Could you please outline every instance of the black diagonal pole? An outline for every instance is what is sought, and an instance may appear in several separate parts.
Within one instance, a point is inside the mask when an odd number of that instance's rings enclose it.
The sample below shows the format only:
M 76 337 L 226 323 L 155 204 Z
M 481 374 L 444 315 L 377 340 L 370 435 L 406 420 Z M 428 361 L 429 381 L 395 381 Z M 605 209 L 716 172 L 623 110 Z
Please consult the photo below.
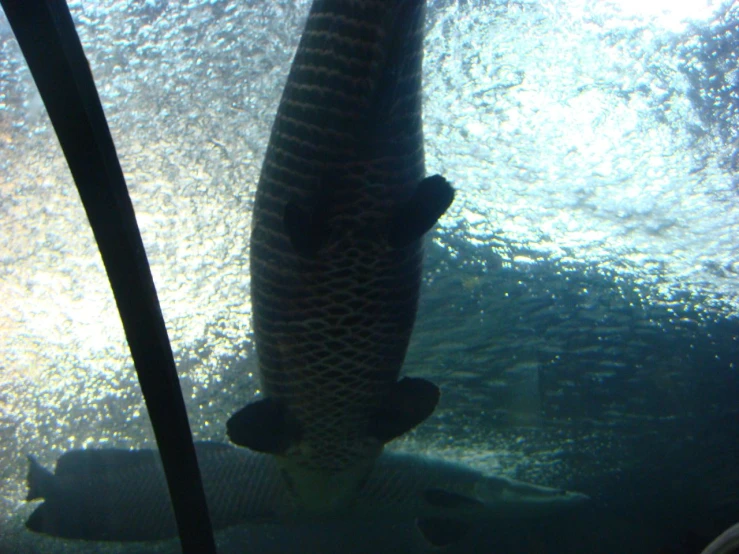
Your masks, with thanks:
M 215 554 L 214 539 L 184 402 L 181 392 L 171 349 L 146 255 L 122 172 L 92 76 L 65 0 L 0 0 L 4 10 L 25 57 L 55 129 L 76 184 L 102 256 L 118 307 L 155 434 L 167 479 L 183 551 L 187 554 Z

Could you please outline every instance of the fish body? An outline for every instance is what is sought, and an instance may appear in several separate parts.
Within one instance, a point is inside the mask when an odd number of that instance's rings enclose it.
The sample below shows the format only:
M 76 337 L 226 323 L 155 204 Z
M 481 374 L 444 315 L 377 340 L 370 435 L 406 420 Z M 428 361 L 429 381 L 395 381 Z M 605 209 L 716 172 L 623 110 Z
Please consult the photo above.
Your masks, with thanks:
M 739 549 L 739 522 L 722 533 L 703 550 L 700 554 L 735 554 Z
M 411 516 L 417 518 L 456 518 L 472 520 L 506 517 L 531 517 L 545 515 L 568 505 L 576 505 L 588 499 L 584 494 L 531 484 L 502 477 L 489 475 L 468 466 L 438 458 L 406 453 L 385 452 L 377 461 L 369 478 L 362 488 L 351 511 L 352 515 L 374 519 L 378 516 L 401 520 Z
M 386 442 L 414 427 L 434 411 L 439 395 L 438 387 L 422 379 L 399 378 L 416 314 L 421 279 L 422 238 L 452 202 L 454 191 L 442 176 L 425 177 L 421 112 L 421 78 L 425 0 L 316 0 L 313 4 L 279 105 L 255 198 L 250 249 L 251 293 L 256 348 L 264 399 L 251 403 L 231 417 L 227 425 L 230 441 L 257 451 L 276 455 L 292 494 L 308 511 L 331 512 L 348 505 Z
M 486 475 L 463 465 L 417 455 L 382 452 L 352 503 L 339 514 L 325 515 L 309 510 L 294 498 L 275 457 L 216 443 L 197 443 L 196 448 L 213 525 L 216 530 L 240 524 L 257 523 L 298 523 L 342 518 L 361 521 L 416 521 L 421 532 L 431 544 L 438 546 L 458 541 L 472 523 L 492 518 L 540 516 L 583 503 L 588 498 L 583 495 Z M 178 536 L 164 476 L 156 450 L 78 450 L 61 455 L 53 474 L 32 459 L 28 476 L 29 500 L 45 498 L 29 518 L 26 526 L 34 531 L 58 537 L 102 541 L 142 541 L 163 539 Z

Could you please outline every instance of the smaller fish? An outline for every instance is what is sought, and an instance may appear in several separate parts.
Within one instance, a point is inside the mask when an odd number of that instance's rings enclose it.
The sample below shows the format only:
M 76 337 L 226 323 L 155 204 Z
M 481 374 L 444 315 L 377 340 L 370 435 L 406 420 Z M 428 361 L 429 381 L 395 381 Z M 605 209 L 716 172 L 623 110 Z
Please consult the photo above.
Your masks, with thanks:
M 27 520 L 27 529 L 56 537 L 100 541 L 148 541 L 176 537 L 177 530 L 158 453 L 153 450 L 71 450 L 60 457 L 54 473 L 44 468 L 31 456 L 27 480 L 29 489 L 27 500 L 44 499 Z M 353 504 L 340 514 L 332 514 L 331 519 L 366 521 L 415 521 L 426 540 L 434 546 L 445 546 L 461 540 L 473 523 L 500 517 L 530 517 L 544 515 L 584 503 L 588 496 L 487 475 L 462 465 L 423 456 L 385 452 L 381 454 Z M 329 518 L 308 512 L 294 499 L 273 456 L 217 443 L 195 443 L 214 530 L 220 530 L 237 524 L 316 521 Z
M 28 518 L 25 525 L 30 530 L 62 538 L 117 542 L 159 540 L 178 536 L 178 532 L 159 455 L 156 450 L 86 449 L 66 452 L 57 460 L 54 474 L 44 468 L 30 455 L 27 478 L 28 490 L 27 501 L 42 498 L 46 500 Z M 271 457 L 255 454 L 220 443 L 200 442 L 195 444 L 203 484 L 214 531 L 246 522 L 274 521 L 288 516 L 294 508 L 279 471 Z
M 542 516 L 585 504 L 589 499 L 588 495 L 488 475 L 464 465 L 432 457 L 386 452 L 380 456 L 368 480 L 360 491 L 351 513 L 352 517 L 361 517 L 367 520 L 386 519 L 397 521 L 413 518 L 425 539 L 434 546 L 447 546 L 460 540 L 474 524 L 499 518 L 526 518 Z
M 739 550 L 739 522 L 726 530 L 713 541 L 703 550 L 701 554 L 736 554 Z

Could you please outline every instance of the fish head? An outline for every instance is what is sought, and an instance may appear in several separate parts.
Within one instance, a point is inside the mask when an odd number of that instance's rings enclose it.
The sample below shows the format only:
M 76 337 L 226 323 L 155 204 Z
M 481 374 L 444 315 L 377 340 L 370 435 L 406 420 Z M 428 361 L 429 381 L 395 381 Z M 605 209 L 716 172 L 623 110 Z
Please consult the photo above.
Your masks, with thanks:
M 589 500 L 588 496 L 580 493 L 521 482 L 499 477 L 486 476 L 478 481 L 474 487 L 474 496 L 486 506 L 486 511 L 501 515 L 516 516 L 537 516 L 555 512 L 567 507 L 573 507 L 584 504 Z

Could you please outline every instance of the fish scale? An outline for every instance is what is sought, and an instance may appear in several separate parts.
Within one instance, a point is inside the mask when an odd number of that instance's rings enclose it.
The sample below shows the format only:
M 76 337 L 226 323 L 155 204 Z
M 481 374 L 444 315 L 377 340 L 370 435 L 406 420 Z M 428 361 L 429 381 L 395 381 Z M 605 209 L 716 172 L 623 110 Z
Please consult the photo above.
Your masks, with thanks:
M 440 176 L 436 188 L 426 185 L 421 116 L 421 72 L 425 2 L 418 0 L 314 1 L 279 105 L 256 194 L 250 248 L 251 297 L 259 375 L 267 403 L 252 403 L 228 421 L 229 438 L 235 443 L 278 456 L 297 495 L 306 503 L 331 504 L 338 498 L 347 499 L 365 477 L 386 441 L 413 427 L 431 413 L 438 398 L 438 388 L 419 379 L 397 383 L 416 315 L 421 276 L 423 235 L 452 201 L 453 190 Z M 348 483 L 334 477 L 348 471 Z

